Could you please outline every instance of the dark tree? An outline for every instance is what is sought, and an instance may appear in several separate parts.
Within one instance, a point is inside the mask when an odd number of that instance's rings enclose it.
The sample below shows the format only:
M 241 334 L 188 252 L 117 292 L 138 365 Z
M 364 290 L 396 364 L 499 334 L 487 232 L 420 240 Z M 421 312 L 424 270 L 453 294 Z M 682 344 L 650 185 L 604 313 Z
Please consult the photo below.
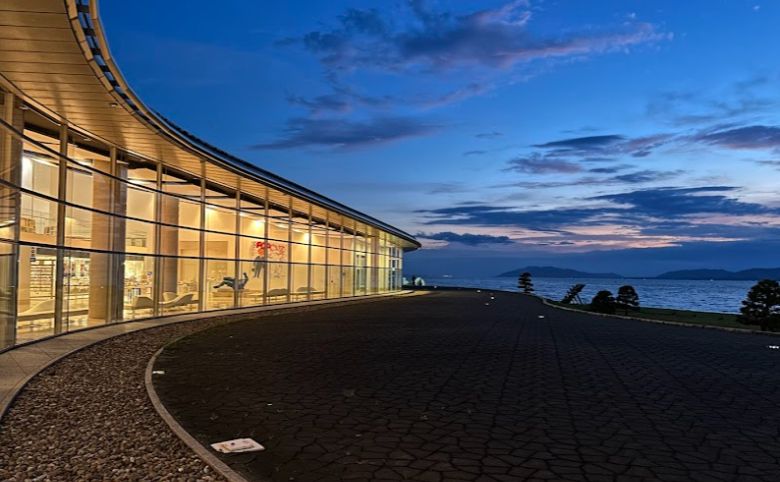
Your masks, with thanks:
M 582 301 L 579 295 L 584 288 L 586 284 L 575 284 L 570 288 L 560 303 L 569 304 L 576 300 L 580 304 L 582 304 Z
M 624 285 L 619 288 L 616 300 L 616 304 L 624 310 L 627 315 L 629 310 L 639 310 L 639 297 L 634 287 L 630 285 Z
M 591 302 L 591 310 L 596 312 L 610 314 L 615 313 L 616 306 L 615 299 L 610 291 L 606 290 L 601 290 L 593 298 Z
M 739 321 L 744 324 L 753 325 L 759 325 L 763 331 L 775 331 L 780 325 L 780 285 L 777 281 L 768 279 L 760 281 L 750 289 L 745 300 L 742 301 L 741 314 Z
M 523 272 L 518 279 L 518 288 L 528 295 L 534 292 L 533 284 L 531 278 L 531 273 L 527 272 Z

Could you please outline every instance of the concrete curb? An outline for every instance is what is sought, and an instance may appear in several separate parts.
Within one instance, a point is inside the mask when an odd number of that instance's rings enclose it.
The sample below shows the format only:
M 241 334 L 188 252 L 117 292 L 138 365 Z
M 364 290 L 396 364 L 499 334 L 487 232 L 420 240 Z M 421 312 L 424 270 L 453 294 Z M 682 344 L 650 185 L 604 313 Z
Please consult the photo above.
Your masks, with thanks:
M 155 410 L 168 426 L 175 435 L 218 474 L 230 482 L 247 482 L 249 481 L 232 469 L 207 448 L 200 443 L 185 430 L 166 409 L 160 400 L 154 388 L 153 379 L 153 368 L 159 355 L 163 352 L 168 345 L 164 345 L 150 359 L 147 365 L 144 378 L 147 394 Z
M 537 298 L 545 305 L 549 307 L 565 311 L 585 314 L 595 316 L 629 320 L 666 325 L 710 329 L 724 331 L 741 334 L 780 336 L 780 332 L 773 332 L 757 330 L 710 325 L 670 321 L 636 317 L 614 314 L 605 314 L 576 309 L 553 304 L 549 300 L 538 295 L 529 295 L 522 293 L 518 293 Z

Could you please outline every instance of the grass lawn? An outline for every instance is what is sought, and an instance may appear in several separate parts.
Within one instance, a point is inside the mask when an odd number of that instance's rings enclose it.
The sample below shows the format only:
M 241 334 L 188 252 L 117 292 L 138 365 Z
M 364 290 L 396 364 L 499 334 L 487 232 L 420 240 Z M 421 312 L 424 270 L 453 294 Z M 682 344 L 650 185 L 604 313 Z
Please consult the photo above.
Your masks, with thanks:
M 629 311 L 627 316 L 655 320 L 686 323 L 748 329 L 759 329 L 759 326 L 747 325 L 737 322 L 737 314 L 703 312 L 675 309 L 669 309 L 641 307 L 639 311 Z M 589 305 L 571 304 L 567 305 L 556 301 L 548 300 L 551 304 L 589 312 Z M 616 314 L 621 315 L 626 314 L 619 308 Z

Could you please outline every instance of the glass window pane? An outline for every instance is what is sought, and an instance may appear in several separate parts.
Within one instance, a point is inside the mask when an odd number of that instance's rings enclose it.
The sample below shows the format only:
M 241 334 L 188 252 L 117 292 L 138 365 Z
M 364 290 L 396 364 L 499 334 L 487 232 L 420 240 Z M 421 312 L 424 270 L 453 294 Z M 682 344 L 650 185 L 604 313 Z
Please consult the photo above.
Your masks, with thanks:
M 325 264 L 326 260 L 326 248 L 319 246 L 311 246 L 311 263 L 318 264 Z
M 65 231 L 65 244 L 72 247 L 105 250 L 110 250 L 110 237 L 112 217 L 107 214 L 66 206 Z
M 292 301 L 304 301 L 308 299 L 310 292 L 314 291 L 313 289 L 309 284 L 309 266 L 305 264 L 293 264 L 291 267 L 291 279 L 292 293 L 293 297 Z
M 92 253 L 76 251 L 67 251 L 64 258 L 63 305 L 63 319 L 64 329 L 68 331 L 105 324 L 110 312 L 109 303 L 110 271 L 111 255 L 104 253 Z
M 241 278 L 245 272 L 248 280 L 243 289 L 239 291 L 239 306 L 253 306 L 263 304 L 263 299 L 265 280 L 265 262 L 260 258 L 259 260 L 249 261 L 246 260 L 241 262 L 240 267 Z
M 12 240 L 15 238 L 16 228 L 16 207 L 19 200 L 19 194 L 17 189 L 1 184 L 0 185 L 0 238 Z
M 342 296 L 352 296 L 353 292 L 353 269 L 350 267 L 345 267 L 341 269 L 341 292 Z
M 152 256 L 130 255 L 124 255 L 124 319 L 131 319 L 148 317 L 153 315 L 154 307 L 154 259 Z
M 15 294 L 14 271 L 16 265 L 12 245 L 8 243 L 0 243 L 0 349 L 6 348 L 12 344 L 15 328 L 14 308 L 13 304 L 16 298 Z
M 160 245 L 159 254 L 173 256 L 200 257 L 200 231 L 189 229 L 163 225 L 160 225 Z
M 221 233 L 207 232 L 205 235 L 206 242 L 205 253 L 206 257 L 219 258 L 235 258 L 235 236 Z
M 341 296 L 341 275 L 342 271 L 340 266 L 336 266 L 328 265 L 327 268 L 327 294 L 328 298 L 337 298 Z
M 267 299 L 268 303 L 280 303 L 287 302 L 289 296 L 288 281 L 288 273 L 289 265 L 286 263 L 273 263 L 269 262 L 267 265 L 268 269 L 268 284 Z
M 22 159 L 21 182 L 21 187 L 40 194 L 56 198 L 58 196 L 59 176 L 59 162 L 57 158 L 47 153 L 33 151 L 34 147 L 29 143 L 25 141 L 24 148 L 24 153 Z
M 291 243 L 290 244 L 291 257 L 290 258 L 292 262 L 303 263 L 309 263 L 309 244 Z
M 161 294 L 159 301 L 160 313 L 167 314 L 196 311 L 198 306 L 199 290 L 199 259 L 166 257 L 160 259 L 160 272 Z
M 57 203 L 40 197 L 31 195 L 23 192 L 21 196 L 20 221 L 20 240 L 44 244 L 56 244 L 57 218 Z
M 19 246 L 19 266 L 17 334 L 17 343 L 33 340 L 54 334 L 55 291 L 56 279 L 55 273 L 56 261 L 56 250 L 47 248 Z
M 206 274 L 207 284 L 206 289 L 207 295 L 205 308 L 209 310 L 231 308 L 234 306 L 234 291 L 244 286 L 247 283 L 243 277 L 236 280 L 235 271 L 235 262 L 231 260 L 216 260 L 210 259 L 206 261 Z
M 216 206 L 206 206 L 206 219 L 205 228 L 208 230 L 234 234 L 236 229 L 236 211 L 228 209 L 215 207 Z
M 155 225 L 152 223 L 128 219 L 125 222 L 125 251 L 132 253 L 150 254 L 155 252 L 154 246 L 155 240 Z
M 311 287 L 310 298 L 313 299 L 322 299 L 326 297 L 326 280 L 325 276 L 326 272 L 326 267 L 322 265 L 312 265 L 310 269 L 310 281 L 309 286 Z

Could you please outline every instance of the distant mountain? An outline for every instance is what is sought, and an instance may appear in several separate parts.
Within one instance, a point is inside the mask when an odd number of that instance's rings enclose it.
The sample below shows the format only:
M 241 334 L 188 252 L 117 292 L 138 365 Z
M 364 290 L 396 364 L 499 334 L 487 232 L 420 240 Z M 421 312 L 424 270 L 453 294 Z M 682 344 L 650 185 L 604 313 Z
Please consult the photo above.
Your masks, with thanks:
M 613 273 L 592 273 L 548 266 L 529 266 L 524 268 L 512 270 L 498 275 L 500 277 L 518 277 L 521 273 L 526 272 L 531 273 L 532 277 L 547 278 L 609 278 L 613 279 L 618 278 L 624 278 L 621 275 Z
M 734 272 L 717 269 L 707 269 L 683 270 L 668 272 L 657 276 L 657 279 L 682 280 L 734 280 L 755 281 L 765 279 L 769 279 L 780 280 L 780 268 L 755 268 Z

